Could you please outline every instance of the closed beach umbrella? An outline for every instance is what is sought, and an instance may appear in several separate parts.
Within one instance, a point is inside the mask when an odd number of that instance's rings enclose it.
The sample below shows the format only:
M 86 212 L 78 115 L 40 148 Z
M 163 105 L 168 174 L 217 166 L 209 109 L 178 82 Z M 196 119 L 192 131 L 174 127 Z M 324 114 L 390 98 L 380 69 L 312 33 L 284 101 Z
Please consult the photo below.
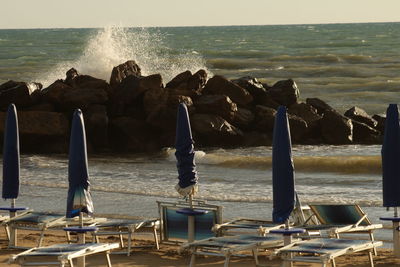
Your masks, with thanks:
M 385 126 L 384 138 L 381 153 L 382 157 L 383 199 L 383 207 L 396 207 L 400 206 L 400 132 L 399 117 L 398 106 L 395 104 L 390 104 L 387 110 Z
M 286 222 L 294 208 L 295 202 L 294 177 L 294 167 L 292 157 L 290 132 L 288 120 L 285 106 L 279 106 L 275 119 L 273 134 L 272 166 L 273 174 L 273 222 L 278 223 Z
M 191 196 L 197 192 L 197 187 L 198 179 L 194 157 L 195 157 L 194 142 L 192 136 L 189 117 L 187 108 L 185 104 L 181 103 L 178 108 L 176 131 L 176 139 L 175 146 L 176 150 L 175 154 L 177 161 L 178 177 L 179 181 L 175 188 L 181 195 L 186 196 Z
M 3 157 L 3 178 L 2 197 L 5 199 L 17 199 L 19 192 L 19 184 L 20 164 L 19 143 L 18 122 L 16 108 L 14 104 L 10 104 L 8 108 L 5 126 L 4 134 Z
M 81 211 L 91 215 L 93 212 L 93 204 L 89 188 L 90 186 L 89 179 L 88 166 L 85 131 L 83 117 L 81 110 L 77 109 L 73 115 L 70 140 L 69 155 L 68 176 L 69 186 L 67 200 L 67 210 L 66 217 L 71 218 L 80 215 Z

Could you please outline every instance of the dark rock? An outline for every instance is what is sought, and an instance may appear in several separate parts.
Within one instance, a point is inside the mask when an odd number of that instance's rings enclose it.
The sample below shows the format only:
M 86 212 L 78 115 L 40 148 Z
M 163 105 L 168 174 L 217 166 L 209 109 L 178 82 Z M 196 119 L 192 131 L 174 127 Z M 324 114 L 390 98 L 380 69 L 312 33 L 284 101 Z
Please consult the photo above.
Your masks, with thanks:
M 154 89 L 148 90 L 144 93 L 143 102 L 144 111 L 146 115 L 147 116 L 153 112 L 154 110 L 158 110 L 161 106 L 166 106 L 169 95 L 169 91 L 164 88 L 157 88 L 159 89 Z
M 312 106 L 308 104 L 304 103 L 297 103 L 292 105 L 291 105 L 289 109 L 288 108 L 288 113 L 294 115 L 303 119 L 307 124 L 309 128 L 315 127 L 317 126 L 317 122 L 323 117 L 319 115 L 318 116 L 316 109 Z
M 69 69 L 66 73 L 66 77 L 65 82 L 68 84 L 72 83 L 75 78 L 80 75 L 76 69 L 74 68 Z
M 259 81 L 255 78 L 248 76 L 233 80 L 232 81 L 232 82 L 245 89 L 252 95 L 254 104 L 258 105 L 259 104 L 263 104 L 266 100 L 266 98 L 269 98 L 267 91 Z
M 60 113 L 53 112 L 33 111 L 18 111 L 18 120 L 21 152 L 26 153 L 64 153 L 68 151 L 69 122 L 66 116 Z M 0 132 L 4 134 L 4 122 L 6 113 L 0 113 Z
M 205 85 L 207 80 L 207 73 L 205 70 L 201 69 L 200 69 L 189 78 L 187 82 L 187 89 L 190 90 L 198 91 L 202 89 Z
M 327 110 L 333 111 L 334 109 L 325 102 L 322 100 L 318 98 L 307 98 L 306 100 L 306 104 L 307 104 L 314 107 L 316 110 L 318 114 L 322 116 Z
M 123 79 L 131 75 L 133 76 L 140 77 L 141 75 L 141 70 L 139 66 L 137 65 L 135 61 L 131 60 L 128 61 L 113 68 L 110 79 L 110 85 L 112 88 L 116 88 L 120 84 Z
M 26 111 L 39 111 L 52 112 L 56 112 L 56 108 L 55 108 L 54 104 L 43 102 L 44 103 L 39 103 L 28 107 L 21 110 Z
M 269 134 L 271 133 L 274 126 L 275 117 L 276 113 L 276 110 L 271 108 L 259 105 L 257 105 L 255 109 L 255 129 L 262 133 L 266 133 Z
M 216 74 L 215 76 L 208 80 L 203 90 L 202 89 L 203 94 L 225 95 L 229 97 L 232 101 L 239 105 L 243 106 L 251 102 L 253 98 L 248 91 L 223 77 Z
M 244 134 L 244 138 L 243 145 L 247 147 L 250 146 L 271 146 L 272 144 L 272 136 L 267 134 L 254 131 L 250 131 L 252 132 L 245 132 Z
M 96 104 L 105 104 L 108 100 L 108 96 L 105 90 L 94 88 L 88 88 L 84 89 L 78 89 L 68 90 L 63 96 L 63 101 L 61 105 L 65 110 L 73 110 L 77 108 L 83 109 L 87 109 L 89 105 Z
M 38 96 L 34 91 L 39 91 L 43 86 L 39 83 L 35 83 L 17 82 L 11 80 L 7 82 L 0 85 L 0 110 L 6 110 L 10 103 L 14 103 L 18 108 L 22 107 L 21 108 L 29 106 L 35 103 L 39 100 L 34 96 Z
M 235 114 L 238 110 L 237 105 L 230 100 L 230 98 L 224 95 L 202 95 L 195 100 L 194 103 L 197 112 L 200 113 L 213 114 L 221 116 L 224 119 L 230 122 L 232 122 L 235 116 Z
M 308 126 L 305 120 L 297 116 L 289 114 L 288 116 L 289 124 L 290 128 L 291 138 L 294 143 L 303 143 L 306 135 L 308 132 Z
M 379 131 L 376 130 L 369 126 L 369 125 L 356 121 L 352 120 L 353 128 L 353 141 L 354 143 L 365 144 L 377 144 L 381 143 Z
M 351 119 L 349 119 L 332 110 L 325 110 L 323 118 L 321 120 L 321 133 L 324 141 L 328 144 L 340 145 L 343 144 L 348 144 L 352 143 L 353 139 L 353 125 Z
M 66 93 L 75 89 L 70 86 L 62 81 L 63 80 L 58 80 L 46 88 L 42 90 L 42 97 L 44 101 L 54 104 L 57 110 L 61 110 L 61 104 L 62 106 L 64 100 L 63 98 L 65 93 Z
M 126 110 L 130 105 L 134 103 L 138 103 L 138 98 L 142 98 L 144 93 L 149 90 L 161 90 L 163 86 L 162 81 L 162 77 L 158 73 L 153 75 L 143 77 L 129 76 L 122 80 L 120 84 L 114 92 L 110 106 L 111 108 L 111 113 L 115 116 L 126 115 Z
M 88 107 L 84 114 L 85 126 L 87 134 L 88 139 L 94 151 L 99 152 L 106 150 L 109 146 L 108 141 L 108 121 L 109 121 L 107 113 L 107 108 L 103 105 L 95 104 Z
M 377 121 L 377 126 L 374 128 L 377 130 L 383 135 L 384 133 L 386 118 L 385 116 L 381 116 L 381 115 L 376 114 L 371 117 L 376 121 Z
M 289 80 L 284 80 L 276 82 L 268 91 L 273 100 L 281 105 L 283 105 L 287 107 L 289 107 L 294 104 L 297 103 L 299 96 L 299 88 L 298 90 L 296 83 L 291 79 L 287 79 Z
M 154 151 L 160 148 L 157 137 L 158 133 L 143 121 L 136 120 L 132 118 L 128 117 L 117 117 L 110 120 L 109 126 L 110 132 L 110 143 L 112 147 L 115 151 L 122 152 L 147 152 Z
M 362 109 L 358 107 L 352 107 L 344 113 L 345 116 L 353 120 L 367 125 L 373 128 L 375 128 L 377 125 L 377 121 L 370 116 Z
M 187 88 L 187 83 L 190 77 L 192 77 L 192 73 L 188 70 L 179 74 L 175 77 L 169 82 L 166 84 L 166 88 L 177 88 L 184 84 L 183 88 Z
M 235 113 L 233 124 L 241 129 L 245 129 L 246 130 L 251 128 L 253 123 L 255 119 L 255 116 L 252 111 L 249 110 L 244 108 L 239 107 Z
M 230 146 L 238 146 L 242 144 L 243 139 L 243 135 L 242 131 L 230 124 L 225 120 L 219 116 L 211 114 L 195 114 L 191 118 L 191 122 L 192 130 L 196 133 L 197 142 L 205 146 L 215 146 L 219 147 Z

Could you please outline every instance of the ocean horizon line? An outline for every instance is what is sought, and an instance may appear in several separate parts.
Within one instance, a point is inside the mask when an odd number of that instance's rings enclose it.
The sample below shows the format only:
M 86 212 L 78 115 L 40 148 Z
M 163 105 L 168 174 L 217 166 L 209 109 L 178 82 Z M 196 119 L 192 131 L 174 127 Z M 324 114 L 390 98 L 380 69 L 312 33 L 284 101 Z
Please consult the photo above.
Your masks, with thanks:
M 313 25 L 311 26 L 320 25 L 344 25 L 349 24 L 347 25 L 368 24 L 395 24 L 400 23 L 400 19 L 399 21 L 376 21 L 354 22 L 335 22 L 313 23 L 283 23 L 261 24 L 237 24 L 215 25 L 178 25 L 152 26 L 146 25 L 148 26 L 127 26 L 119 25 L 118 23 L 101 26 L 97 26 L 89 27 L 85 26 L 79 27 L 38 27 L 28 28 L 30 27 L 22 28 L 0 28 L 0 31 L 5 30 L 43 30 L 66 29 L 101 29 L 105 28 L 112 27 L 139 29 L 169 28 L 194 28 L 211 27 L 215 28 L 222 27 L 243 27 L 266 26 L 306 26 Z

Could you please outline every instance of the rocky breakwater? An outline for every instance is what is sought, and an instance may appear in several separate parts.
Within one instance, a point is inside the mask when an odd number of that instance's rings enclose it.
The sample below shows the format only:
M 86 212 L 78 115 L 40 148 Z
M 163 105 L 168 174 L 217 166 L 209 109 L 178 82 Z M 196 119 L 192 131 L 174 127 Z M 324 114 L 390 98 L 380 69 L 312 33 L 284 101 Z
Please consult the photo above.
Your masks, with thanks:
M 196 147 L 233 147 L 271 145 L 275 113 L 278 105 L 287 106 L 293 144 L 376 144 L 381 142 L 385 118 L 377 115 L 371 116 L 358 107 L 352 107 L 342 115 L 320 99 L 310 97 L 304 102 L 299 101 L 299 90 L 295 82 L 291 79 L 279 81 L 272 85 L 261 83 L 252 77 L 229 80 L 219 75 L 208 78 L 205 70 L 200 70 L 195 73 L 188 71 L 181 73 L 164 85 L 161 75 L 157 74 L 142 76 L 140 67 L 133 61 L 128 61 L 112 69 L 110 82 L 86 75 L 79 74 L 74 68 L 67 71 L 65 79 L 56 81 L 46 88 L 39 83 L 32 83 L 9 81 L 0 86 L 0 135 L 4 132 L 5 110 L 10 103 L 15 103 L 18 109 L 21 150 L 25 152 L 38 153 L 67 152 L 71 117 L 74 109 L 81 108 L 84 115 L 89 152 L 141 152 L 156 151 L 164 147 L 174 145 L 176 118 L 178 103 L 183 102 L 187 105 L 190 115 L 193 134 L 196 141 Z

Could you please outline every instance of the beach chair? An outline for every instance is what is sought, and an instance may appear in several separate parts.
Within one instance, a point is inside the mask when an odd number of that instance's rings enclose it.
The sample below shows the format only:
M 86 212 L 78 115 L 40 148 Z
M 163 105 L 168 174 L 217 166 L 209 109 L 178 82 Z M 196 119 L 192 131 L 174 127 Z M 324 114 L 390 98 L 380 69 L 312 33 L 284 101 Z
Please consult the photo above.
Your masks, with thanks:
M 174 202 L 163 202 L 157 201 L 160 218 L 160 242 L 165 243 L 163 242 L 181 243 L 188 239 L 188 220 L 187 216 L 176 212 L 177 210 L 190 207 L 188 203 L 184 201 Z M 206 214 L 195 216 L 195 240 L 205 239 L 217 235 L 212 231 L 213 225 L 222 223 L 222 207 L 217 205 L 212 205 L 201 201 L 193 200 L 193 208 L 205 210 Z
M 283 240 L 281 236 L 271 235 L 264 236 L 254 235 L 240 235 L 236 236 L 215 237 L 188 243 L 182 244 L 181 250 L 188 250 L 191 254 L 191 258 L 189 266 L 191 267 L 195 266 L 196 258 L 197 255 L 215 256 L 225 257 L 224 267 L 228 267 L 232 256 L 238 256 L 249 255 L 244 253 L 250 251 L 253 255 L 256 266 L 260 265 L 258 256 L 260 251 L 264 251 L 268 249 L 275 248 L 283 246 Z
M 372 267 L 374 266 L 372 251 L 383 244 L 381 241 L 371 241 L 347 239 L 325 238 L 318 238 L 302 241 L 294 242 L 291 244 L 275 250 L 274 254 L 281 256 L 284 262 L 295 262 L 320 263 L 322 267 L 326 267 L 330 262 L 333 267 L 336 267 L 335 258 L 344 255 L 362 251 L 366 251 L 368 254 L 370 265 Z
M 158 239 L 157 228 L 159 228 L 159 220 L 157 219 L 144 220 L 124 219 L 109 219 L 104 222 L 96 223 L 95 226 L 99 229 L 93 233 L 93 237 L 94 236 L 97 243 L 99 242 L 99 236 L 107 236 L 118 235 L 120 240 L 120 248 L 124 248 L 123 235 L 127 235 L 127 249 L 125 253 L 129 256 L 131 252 L 132 246 L 132 242 L 133 234 L 137 232 L 152 232 L 154 237 L 155 247 L 159 250 L 159 241 Z
M 75 259 L 99 253 L 105 253 L 106 257 L 107 266 L 111 267 L 111 263 L 109 255 L 110 250 L 120 247 L 118 243 L 107 244 L 87 243 L 85 244 L 58 244 L 46 247 L 41 247 L 33 248 L 18 254 L 11 257 L 9 263 L 15 263 L 21 266 L 37 266 L 58 265 L 63 267 L 67 264 L 72 267 L 74 266 L 73 261 Z
M 45 231 L 49 229 L 56 230 L 61 230 L 65 227 L 71 226 L 75 226 L 79 224 L 78 218 L 67 219 L 64 214 L 59 214 L 44 212 L 27 211 L 12 218 L 9 218 L 3 221 L 2 223 L 6 228 L 7 233 L 11 228 L 23 230 L 38 231 L 40 232 L 39 237 L 37 243 L 37 247 L 41 247 L 43 242 Z M 95 224 L 107 220 L 104 218 L 84 217 L 84 223 L 87 227 Z M 67 241 L 70 242 L 70 236 L 68 232 L 65 232 Z

